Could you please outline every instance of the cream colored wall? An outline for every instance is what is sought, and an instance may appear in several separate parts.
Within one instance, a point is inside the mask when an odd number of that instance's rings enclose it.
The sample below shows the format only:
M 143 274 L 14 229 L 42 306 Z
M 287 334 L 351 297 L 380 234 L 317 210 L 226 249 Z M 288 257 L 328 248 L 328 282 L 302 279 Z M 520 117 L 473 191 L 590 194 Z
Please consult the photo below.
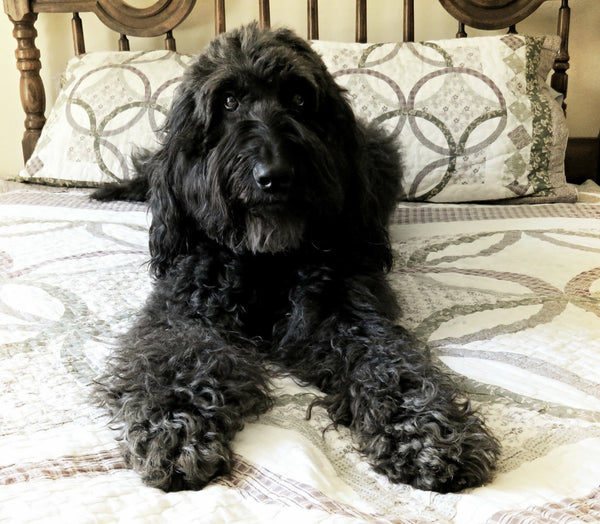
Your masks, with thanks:
M 575 0 L 571 2 L 572 16 L 570 44 L 571 64 L 569 75 L 568 121 L 572 136 L 596 136 L 600 130 L 600 0 Z M 21 141 L 24 117 L 19 98 L 19 77 L 14 58 L 15 41 L 12 36 L 12 25 L 6 16 L 0 16 L 0 66 L 4 79 L 0 85 L 3 118 L 0 127 L 0 177 L 14 176 L 22 166 Z M 47 15 L 41 14 L 36 25 L 39 35 L 37 43 L 42 55 L 42 77 L 47 91 L 47 109 L 57 96 L 60 74 L 72 54 L 70 15 Z M 175 32 L 180 52 L 193 53 L 202 48 L 211 37 L 214 25 L 212 14 L 213 0 L 198 0 L 194 12 Z M 322 0 L 320 4 L 321 38 L 332 40 L 353 40 L 354 0 Z M 416 5 L 416 40 L 452 37 L 456 31 L 456 23 L 438 4 L 438 0 L 417 0 Z M 391 41 L 401 39 L 402 23 L 401 7 L 391 13 L 384 11 L 384 6 L 396 3 L 401 6 L 399 1 L 371 0 L 369 23 L 369 40 Z M 271 10 L 272 24 L 286 24 L 305 34 L 306 18 L 305 0 L 273 0 Z M 87 51 L 115 49 L 117 37 L 98 22 L 93 15 L 82 14 Z M 556 27 L 556 14 L 560 1 L 552 0 L 542 5 L 527 22 L 519 26 L 519 32 L 534 34 L 553 33 Z M 228 0 L 227 5 L 228 28 L 258 16 L 256 0 Z M 150 42 L 131 38 L 131 49 L 147 49 L 160 44 L 160 38 Z M 468 34 L 482 34 L 472 30 Z

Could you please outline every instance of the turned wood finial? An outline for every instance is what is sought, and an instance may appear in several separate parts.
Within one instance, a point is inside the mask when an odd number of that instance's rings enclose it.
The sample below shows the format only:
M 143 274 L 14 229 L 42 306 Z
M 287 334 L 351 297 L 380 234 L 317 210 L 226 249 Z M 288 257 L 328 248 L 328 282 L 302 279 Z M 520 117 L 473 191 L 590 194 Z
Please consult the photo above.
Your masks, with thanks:
M 20 20 L 16 21 L 11 18 L 14 26 L 13 35 L 17 42 L 17 48 L 15 54 L 17 61 L 17 68 L 20 73 L 20 94 L 22 106 L 26 114 L 25 123 L 25 131 L 22 141 L 23 156 L 25 161 L 29 160 L 46 120 L 44 115 L 46 103 L 44 86 L 39 73 L 41 68 L 40 53 L 35 44 L 37 33 L 34 24 L 38 15 L 34 13 L 26 13 Z

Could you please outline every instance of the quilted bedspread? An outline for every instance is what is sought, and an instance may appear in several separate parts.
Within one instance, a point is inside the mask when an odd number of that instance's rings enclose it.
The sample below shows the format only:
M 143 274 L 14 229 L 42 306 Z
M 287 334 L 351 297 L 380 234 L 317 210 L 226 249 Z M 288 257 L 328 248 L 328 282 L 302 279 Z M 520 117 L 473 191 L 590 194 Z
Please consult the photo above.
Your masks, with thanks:
M 148 213 L 143 205 L 91 203 L 84 192 L 47 193 L 20 190 L 0 195 L 0 522 L 150 522 L 253 523 L 276 522 L 519 523 L 600 522 L 600 204 L 556 204 L 533 206 L 502 206 L 399 204 L 392 229 L 397 262 L 391 277 L 404 309 L 402 323 L 427 342 L 469 393 L 504 447 L 495 480 L 488 485 L 456 494 L 441 495 L 387 482 L 360 458 L 347 428 L 329 429 L 325 411 L 317 406 L 306 420 L 307 407 L 320 392 L 278 379 L 274 409 L 247 425 L 234 442 L 235 464 L 230 475 L 216 479 L 201 492 L 164 493 L 147 487 L 125 466 L 105 414 L 88 400 L 89 389 L 117 335 L 125 329 L 149 292 L 147 240 Z

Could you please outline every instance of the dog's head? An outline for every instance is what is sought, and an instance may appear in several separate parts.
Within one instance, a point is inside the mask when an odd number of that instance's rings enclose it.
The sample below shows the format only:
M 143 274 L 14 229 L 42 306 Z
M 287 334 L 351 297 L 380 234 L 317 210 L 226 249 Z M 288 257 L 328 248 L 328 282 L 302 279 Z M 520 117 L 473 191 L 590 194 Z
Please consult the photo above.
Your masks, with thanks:
M 157 274 L 163 273 L 177 255 L 188 253 L 199 239 L 208 238 L 236 252 L 277 253 L 299 249 L 304 243 L 327 244 L 328 231 L 348 222 L 345 211 L 365 188 L 359 159 L 361 134 L 343 92 L 309 44 L 289 30 L 261 30 L 255 23 L 216 37 L 188 69 L 167 120 L 164 146 L 150 158 L 144 167 L 150 170 L 153 221 L 150 242 L 153 268 Z

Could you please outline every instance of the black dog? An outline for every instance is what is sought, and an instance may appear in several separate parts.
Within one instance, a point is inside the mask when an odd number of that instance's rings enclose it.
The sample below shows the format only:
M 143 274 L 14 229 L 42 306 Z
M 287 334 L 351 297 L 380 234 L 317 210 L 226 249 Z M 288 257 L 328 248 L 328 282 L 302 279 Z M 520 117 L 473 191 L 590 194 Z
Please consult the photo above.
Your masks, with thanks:
M 151 267 L 156 277 L 152 294 L 136 322 L 110 360 L 99 394 L 122 433 L 126 459 L 148 484 L 167 490 L 201 488 L 215 476 L 227 472 L 231 461 L 230 442 L 248 417 L 259 415 L 271 406 L 269 370 L 275 367 L 319 388 L 326 394 L 323 401 L 334 423 L 350 426 L 359 449 L 375 469 L 393 481 L 445 492 L 482 484 L 491 478 L 499 446 L 453 383 L 395 322 L 399 309 L 385 276 L 393 261 L 386 227 L 396 199 L 401 166 L 393 142 L 380 131 L 357 122 L 343 92 L 308 43 L 287 30 L 267 31 L 252 25 L 218 36 L 189 68 L 168 117 L 164 145 L 139 166 L 140 177 L 130 184 L 102 191 L 96 197 L 144 197 L 148 188 L 153 221 L 150 230 Z

